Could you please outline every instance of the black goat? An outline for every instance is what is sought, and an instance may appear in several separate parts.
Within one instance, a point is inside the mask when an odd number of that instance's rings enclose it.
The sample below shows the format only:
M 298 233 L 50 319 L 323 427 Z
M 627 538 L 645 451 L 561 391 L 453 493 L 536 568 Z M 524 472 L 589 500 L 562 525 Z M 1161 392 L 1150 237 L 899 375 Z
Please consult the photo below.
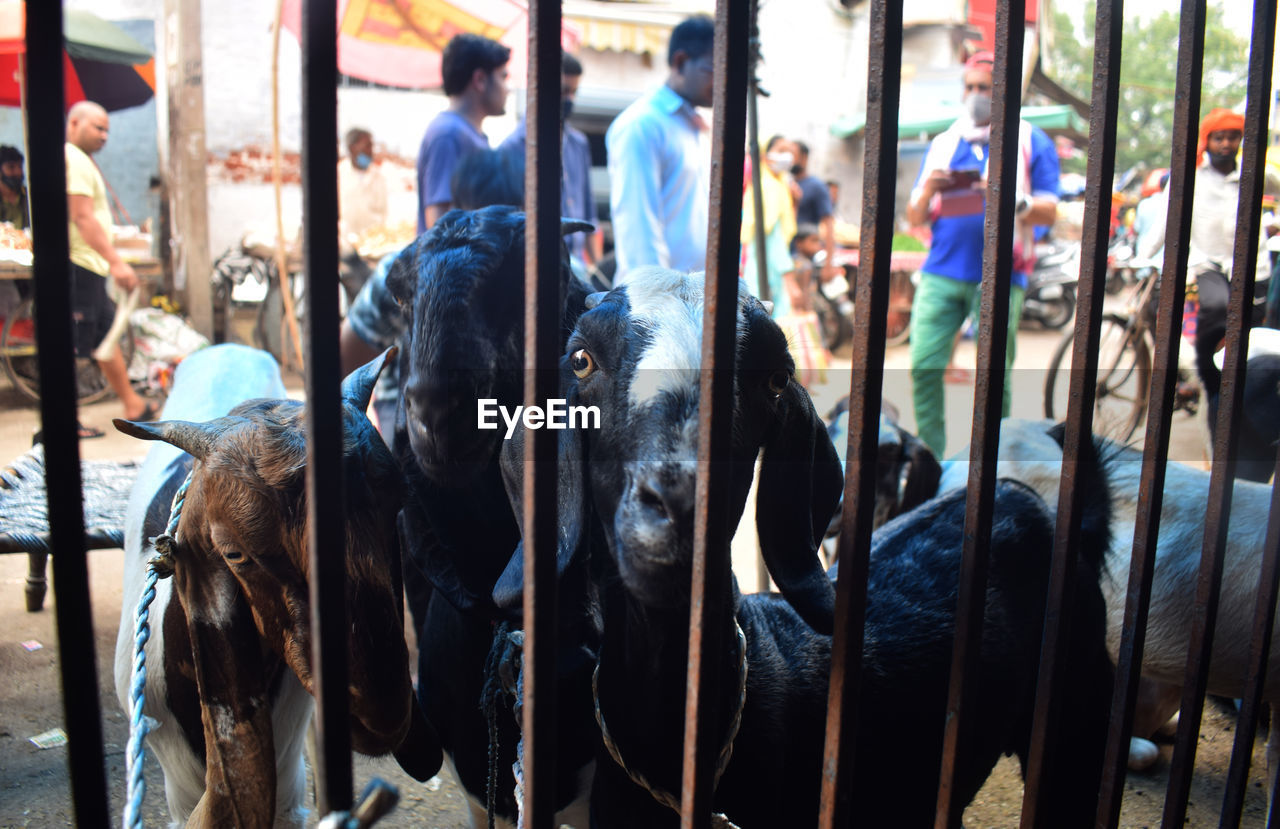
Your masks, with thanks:
M 483 825 L 488 785 L 496 783 L 495 813 L 510 821 L 516 817 L 511 769 L 520 733 L 508 707 L 500 715 L 480 710 L 486 663 L 501 615 L 490 599 L 492 586 L 521 539 L 501 481 L 497 458 L 504 431 L 478 429 L 477 402 L 486 398 L 511 408 L 523 402 L 524 214 L 506 206 L 451 212 L 398 258 L 388 276 L 387 287 L 411 316 L 402 345 L 401 397 L 394 437 L 395 453 L 409 485 L 401 520 L 407 590 L 419 644 L 419 699 L 470 799 L 473 821 Z M 572 584 L 566 586 L 562 670 L 558 802 L 563 807 L 581 798 L 595 747 L 589 685 L 597 628 L 584 600 L 574 604 Z M 588 292 L 570 273 L 566 251 L 560 267 L 566 337 Z M 490 724 L 486 713 L 493 717 L 498 747 L 496 779 L 490 781 Z M 563 223 L 564 233 L 583 229 L 582 223 Z M 585 597 L 585 578 L 576 594 Z
M 605 617 L 596 678 L 598 714 L 605 742 L 592 790 L 592 824 L 603 828 L 675 826 L 679 818 L 670 807 L 680 790 L 693 530 L 703 295 L 700 278 L 656 270 L 635 272 L 625 286 L 589 301 L 561 361 L 565 395 L 571 404 L 599 406 L 602 429 L 565 434 L 560 472 L 561 556 L 590 554 Z M 709 641 L 721 641 L 716 734 L 727 760 L 712 805 L 741 826 L 815 826 L 826 724 L 833 586 L 814 552 L 841 490 L 840 462 L 806 392 L 795 383 L 783 333 L 744 288 L 739 302 L 731 474 L 734 517 L 741 514 L 758 452 L 763 449 L 756 511 L 762 552 L 783 595 L 740 595 L 735 582 L 712 600 L 727 609 Z M 876 535 L 872 555 L 854 802 L 859 826 L 932 826 L 943 736 L 964 517 L 964 495 L 932 500 L 884 526 Z M 972 711 L 975 736 L 957 760 L 961 798 L 970 801 L 1002 753 L 1025 754 L 1028 748 L 1053 533 L 1050 510 L 1028 486 L 1002 481 L 997 488 L 980 676 Z M 1107 727 L 1112 673 L 1105 649 L 1099 570 L 1109 535 L 1105 480 L 1090 480 L 1084 550 L 1058 750 L 1043 788 L 1053 825 L 1082 826 L 1091 821 Z M 518 602 L 521 562 L 515 559 L 494 594 L 500 603 Z M 521 439 L 513 439 L 503 451 L 504 475 L 518 481 Z M 585 536 L 598 527 L 605 548 Z M 920 774 L 922 757 L 939 764 Z

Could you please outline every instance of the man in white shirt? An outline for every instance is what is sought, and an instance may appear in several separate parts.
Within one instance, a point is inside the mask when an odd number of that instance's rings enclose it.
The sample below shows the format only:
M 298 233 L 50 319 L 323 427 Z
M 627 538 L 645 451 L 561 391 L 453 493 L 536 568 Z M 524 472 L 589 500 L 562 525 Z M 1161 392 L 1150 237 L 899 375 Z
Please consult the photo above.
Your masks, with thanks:
M 628 272 L 645 265 L 656 265 L 689 272 L 705 268 L 709 198 L 709 147 L 703 138 L 708 126 L 694 108 L 712 105 L 714 24 L 709 17 L 695 15 L 674 28 L 668 47 L 669 76 L 664 85 L 637 100 L 616 118 L 606 134 L 612 222 L 617 266 L 615 285 L 625 281 Z
M 381 166 L 373 160 L 373 142 L 371 133 L 366 129 L 354 127 L 345 134 L 344 142 L 348 152 L 347 157 L 339 161 L 338 172 L 340 207 L 340 229 L 343 239 L 350 234 L 359 234 L 371 228 L 386 225 L 388 210 L 388 198 L 386 181 Z

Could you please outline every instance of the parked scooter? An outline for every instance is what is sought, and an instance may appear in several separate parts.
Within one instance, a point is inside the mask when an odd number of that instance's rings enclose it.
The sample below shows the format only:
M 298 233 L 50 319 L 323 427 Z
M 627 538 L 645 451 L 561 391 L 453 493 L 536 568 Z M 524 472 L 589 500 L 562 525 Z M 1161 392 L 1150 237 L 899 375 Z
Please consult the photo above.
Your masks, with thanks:
M 1070 323 L 1074 316 L 1076 303 L 1076 287 L 1078 282 L 1080 246 L 1078 242 L 1065 242 L 1052 241 L 1037 244 L 1036 249 L 1037 258 L 1035 267 L 1030 274 L 1022 310 L 1023 320 L 1034 320 L 1047 329 L 1060 329 Z

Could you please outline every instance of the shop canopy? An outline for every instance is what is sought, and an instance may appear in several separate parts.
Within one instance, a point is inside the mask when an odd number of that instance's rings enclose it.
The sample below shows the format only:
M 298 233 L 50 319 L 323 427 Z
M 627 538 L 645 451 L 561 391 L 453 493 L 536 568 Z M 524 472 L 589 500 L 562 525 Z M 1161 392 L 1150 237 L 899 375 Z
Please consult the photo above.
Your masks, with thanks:
M 1063 134 L 1079 136 L 1087 135 L 1089 124 L 1069 105 L 1052 105 L 1048 106 L 1024 106 L 1021 111 L 1022 118 L 1052 134 Z M 911 117 L 901 113 L 898 131 L 898 140 L 926 139 L 931 138 L 951 126 L 959 115 L 954 112 L 945 116 L 925 117 Z M 865 116 L 848 116 L 834 121 L 829 130 L 835 137 L 848 138 L 865 130 Z
M 82 10 L 66 9 L 64 13 L 64 93 L 66 106 L 88 98 L 113 111 L 142 104 L 154 96 L 154 64 L 152 52 L 115 24 Z M 0 106 L 18 106 L 22 104 L 21 81 L 25 48 L 25 4 L 19 0 L 0 0 Z

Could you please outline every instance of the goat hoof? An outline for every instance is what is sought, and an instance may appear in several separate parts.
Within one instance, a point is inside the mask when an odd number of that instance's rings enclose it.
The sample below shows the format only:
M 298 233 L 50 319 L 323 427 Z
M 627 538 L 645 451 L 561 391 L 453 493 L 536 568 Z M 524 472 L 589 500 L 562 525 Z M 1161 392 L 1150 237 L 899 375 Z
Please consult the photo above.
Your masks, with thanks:
M 1128 769 L 1132 771 L 1144 771 L 1152 767 L 1159 758 L 1159 749 L 1153 742 L 1140 738 L 1131 738 L 1130 747 L 1127 763 Z

